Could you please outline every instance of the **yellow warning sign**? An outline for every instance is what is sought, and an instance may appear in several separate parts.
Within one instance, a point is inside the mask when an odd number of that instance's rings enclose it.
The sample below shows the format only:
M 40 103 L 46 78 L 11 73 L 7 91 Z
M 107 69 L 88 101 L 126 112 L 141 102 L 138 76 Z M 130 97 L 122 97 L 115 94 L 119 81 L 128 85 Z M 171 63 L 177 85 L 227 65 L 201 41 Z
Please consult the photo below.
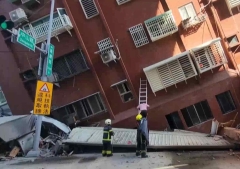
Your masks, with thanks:
M 34 104 L 34 109 L 33 114 L 38 115 L 50 115 L 51 107 L 52 98 L 53 84 L 48 82 L 38 81 L 37 83 L 35 99 Z

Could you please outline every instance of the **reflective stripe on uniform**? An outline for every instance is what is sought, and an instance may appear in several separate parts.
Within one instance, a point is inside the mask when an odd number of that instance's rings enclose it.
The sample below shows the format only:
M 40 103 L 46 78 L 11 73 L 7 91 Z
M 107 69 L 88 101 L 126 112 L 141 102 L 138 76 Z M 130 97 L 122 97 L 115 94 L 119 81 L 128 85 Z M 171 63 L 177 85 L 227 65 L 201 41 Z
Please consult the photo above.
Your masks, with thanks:
M 112 151 L 106 151 L 107 155 L 113 154 L 112 153 Z
M 103 155 L 107 153 L 106 152 L 105 150 L 102 150 L 102 153 Z

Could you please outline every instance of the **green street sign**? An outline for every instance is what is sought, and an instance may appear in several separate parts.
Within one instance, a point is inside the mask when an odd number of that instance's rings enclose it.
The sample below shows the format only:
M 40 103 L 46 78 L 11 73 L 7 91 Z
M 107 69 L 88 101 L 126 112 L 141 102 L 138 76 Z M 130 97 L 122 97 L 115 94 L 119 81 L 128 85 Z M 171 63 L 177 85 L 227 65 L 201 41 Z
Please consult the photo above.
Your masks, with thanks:
M 53 61 L 54 57 L 54 52 L 55 48 L 54 45 L 50 44 L 49 48 L 48 49 L 48 55 L 47 59 L 46 74 L 47 76 L 51 76 L 52 74 Z
M 21 44 L 31 50 L 35 52 L 35 49 L 36 39 L 25 32 L 21 29 L 19 29 L 17 38 L 17 42 Z

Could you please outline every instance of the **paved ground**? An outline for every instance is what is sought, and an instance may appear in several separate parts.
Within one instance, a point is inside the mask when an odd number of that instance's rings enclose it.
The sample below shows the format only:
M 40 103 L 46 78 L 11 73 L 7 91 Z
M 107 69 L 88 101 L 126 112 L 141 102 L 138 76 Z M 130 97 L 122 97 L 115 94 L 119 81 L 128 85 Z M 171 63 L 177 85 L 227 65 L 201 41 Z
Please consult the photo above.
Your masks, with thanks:
M 231 152 L 185 152 L 181 153 L 171 152 L 162 152 L 158 153 L 149 153 L 150 157 L 147 159 L 141 159 L 134 156 L 134 153 L 128 153 L 124 154 L 122 153 L 114 154 L 114 156 L 110 158 L 102 157 L 98 154 L 94 154 L 76 155 L 69 157 L 57 157 L 45 159 L 36 159 L 38 160 L 21 158 L 16 159 L 6 162 L 0 162 L 0 169 L 67 169 L 75 169 L 79 168 L 86 169 L 127 169 L 125 168 L 134 169 L 161 169 L 174 168 L 173 165 L 175 165 L 175 168 L 184 169 L 239 169 L 240 164 L 240 152 L 230 155 Z M 237 153 L 239 156 L 236 156 Z

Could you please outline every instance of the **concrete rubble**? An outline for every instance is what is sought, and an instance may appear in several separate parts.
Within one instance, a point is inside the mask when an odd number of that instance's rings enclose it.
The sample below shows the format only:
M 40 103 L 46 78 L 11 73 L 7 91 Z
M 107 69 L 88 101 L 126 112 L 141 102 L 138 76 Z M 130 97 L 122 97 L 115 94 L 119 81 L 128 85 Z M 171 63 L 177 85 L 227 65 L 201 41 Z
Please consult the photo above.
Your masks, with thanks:
M 13 158 L 17 156 L 26 156 L 29 151 L 33 148 L 33 144 L 35 128 L 36 116 L 31 114 L 31 115 L 10 116 L 0 117 L 0 149 L 2 153 L 5 153 L 5 155 L 0 156 L 0 160 L 8 160 Z M 62 141 L 67 138 L 71 130 L 68 126 L 54 119 L 47 117 L 43 117 L 42 129 L 41 133 L 40 150 L 41 150 L 40 157 L 49 157 L 64 154 Z

